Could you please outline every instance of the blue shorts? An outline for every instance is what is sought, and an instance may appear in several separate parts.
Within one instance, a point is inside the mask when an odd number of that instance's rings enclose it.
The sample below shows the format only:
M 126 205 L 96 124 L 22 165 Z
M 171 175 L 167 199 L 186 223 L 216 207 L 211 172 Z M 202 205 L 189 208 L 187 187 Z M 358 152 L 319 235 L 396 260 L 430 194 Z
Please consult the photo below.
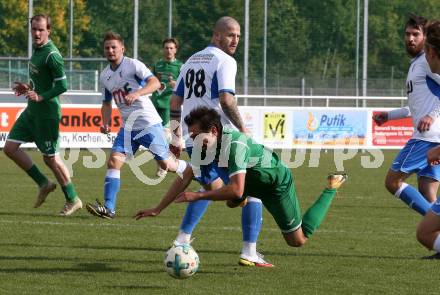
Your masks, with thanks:
M 141 145 L 148 149 L 154 156 L 155 160 L 166 160 L 169 156 L 169 149 L 167 141 L 161 124 L 155 124 L 143 130 L 137 130 L 127 131 L 123 128 L 120 129 L 115 140 L 113 144 L 112 151 L 121 153 L 134 155 L 137 151 Z M 124 141 L 124 136 L 127 138 Z
M 227 169 L 219 167 L 218 166 L 218 162 L 214 161 L 210 163 L 211 164 L 201 166 L 200 169 L 200 176 L 196 176 L 194 177 L 196 181 L 197 181 L 202 185 L 206 185 L 211 183 L 219 177 L 222 179 L 225 184 L 229 184 L 229 175 Z M 190 158 L 191 158 L 192 152 L 192 147 L 188 147 L 186 150 Z
M 391 167 L 391 170 L 398 172 L 403 172 L 409 174 L 416 173 L 418 177 L 422 176 L 431 178 L 440 181 L 440 165 L 432 166 L 428 164 L 427 159 L 427 154 L 428 150 L 439 145 L 438 143 L 431 142 L 415 139 L 410 139 L 404 147 L 395 158 Z

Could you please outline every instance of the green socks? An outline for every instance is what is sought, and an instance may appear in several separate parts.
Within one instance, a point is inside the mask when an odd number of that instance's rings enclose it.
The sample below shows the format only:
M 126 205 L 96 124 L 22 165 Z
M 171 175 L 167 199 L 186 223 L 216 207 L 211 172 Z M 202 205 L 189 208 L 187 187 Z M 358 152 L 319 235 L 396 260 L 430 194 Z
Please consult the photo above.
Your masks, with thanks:
M 41 187 L 48 183 L 48 180 L 45 175 L 41 173 L 41 172 L 35 164 L 30 168 L 30 169 L 25 172 L 37 183 L 39 187 Z
M 69 203 L 73 203 L 77 197 L 77 192 L 76 194 L 75 188 L 73 184 L 74 183 L 69 182 L 67 185 L 63 186 L 62 185 L 62 190 L 65 196 L 65 198 Z
M 329 209 L 333 199 L 336 194 L 336 189 L 325 189 L 320 196 L 315 202 L 307 211 L 303 216 L 302 229 L 306 237 L 309 238 L 313 235 L 314 231 L 319 227 L 327 213 Z

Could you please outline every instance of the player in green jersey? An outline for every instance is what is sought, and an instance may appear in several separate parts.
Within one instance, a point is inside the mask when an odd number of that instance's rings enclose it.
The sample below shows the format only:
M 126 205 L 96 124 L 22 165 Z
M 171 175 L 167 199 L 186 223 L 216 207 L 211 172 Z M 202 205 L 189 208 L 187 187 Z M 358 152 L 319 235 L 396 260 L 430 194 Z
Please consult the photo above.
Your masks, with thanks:
M 204 107 L 199 107 L 190 112 L 185 118 L 185 122 L 194 141 L 193 153 L 191 165 L 186 168 L 183 178 L 177 178 L 157 207 L 139 211 L 135 216 L 136 220 L 148 216 L 156 216 L 172 202 L 189 202 L 202 199 L 227 201 L 228 207 L 237 207 L 246 200 L 244 196 L 252 196 L 261 199 L 264 205 L 274 218 L 282 232 L 284 238 L 289 246 L 299 247 L 305 244 L 324 219 L 336 194 L 336 189 L 340 187 L 347 177 L 345 173 L 337 173 L 327 176 L 328 184 L 314 204 L 302 216 L 295 189 L 292 175 L 289 169 L 284 165 L 276 154 L 243 133 L 236 131 L 224 129 L 221 123 L 220 116 L 215 110 Z M 183 192 L 188 186 L 200 167 L 212 161 L 217 161 L 219 167 L 223 167 L 224 172 L 229 176 L 230 183 L 221 188 L 213 191 L 195 192 Z
M 173 38 L 169 38 L 162 41 L 163 51 L 163 58 L 156 62 L 153 68 L 153 74 L 158 78 L 161 83 L 161 88 L 152 94 L 152 101 L 155 107 L 163 121 L 162 125 L 167 128 L 169 127 L 170 117 L 170 98 L 177 79 L 179 75 L 180 69 L 183 63 L 179 60 L 176 57 L 177 50 L 179 45 L 177 39 Z
M 179 75 L 180 69 L 183 63 L 180 60 L 176 59 L 176 55 L 179 45 L 177 39 L 173 38 L 168 38 L 162 41 L 163 57 L 153 66 L 153 73 L 159 80 L 161 84 L 161 88 L 153 93 L 151 100 L 162 120 L 162 124 L 167 138 L 169 142 L 171 139 L 171 135 L 169 127 L 170 117 L 170 99 L 178 77 Z M 167 171 L 158 167 L 157 174 L 160 177 L 165 175 Z
M 82 207 L 82 202 L 78 197 L 73 184 L 70 179 L 69 171 L 59 156 L 59 124 L 61 117 L 61 109 L 58 96 L 67 90 L 67 83 L 64 68 L 64 62 L 58 49 L 49 38 L 51 30 L 51 22 L 48 16 L 40 14 L 32 17 L 30 21 L 33 41 L 35 49 L 29 63 L 29 72 L 30 84 L 15 82 L 13 89 L 16 95 L 25 95 L 28 101 L 28 105 L 17 120 L 12 128 L 4 147 L 4 152 L 38 184 L 39 190 L 34 208 L 40 207 L 46 199 L 49 193 L 55 190 L 56 185 L 43 174 L 24 150 L 20 149 L 20 144 L 28 142 L 34 142 L 43 155 L 44 162 L 53 172 L 63 191 L 66 201 L 59 215 L 68 216 Z

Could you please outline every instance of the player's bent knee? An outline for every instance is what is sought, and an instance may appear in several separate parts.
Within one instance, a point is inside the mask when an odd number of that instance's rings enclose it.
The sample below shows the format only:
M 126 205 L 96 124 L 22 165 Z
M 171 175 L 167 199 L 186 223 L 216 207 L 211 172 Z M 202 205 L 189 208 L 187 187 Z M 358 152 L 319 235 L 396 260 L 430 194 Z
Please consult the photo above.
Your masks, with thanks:
M 107 162 L 107 168 L 110 169 L 118 169 L 124 164 L 124 160 L 126 159 L 121 159 L 123 158 L 117 155 L 115 155 L 111 154 Z
M 432 249 L 431 238 L 430 240 L 430 235 L 421 229 L 419 227 L 416 232 L 416 237 L 419 242 L 428 249 L 430 250 Z
M 303 247 L 301 246 L 305 245 L 306 242 L 304 241 L 300 241 L 296 240 L 292 241 L 290 240 L 286 240 L 287 244 L 292 247 Z
M 395 194 L 399 188 L 401 184 L 402 183 L 398 180 L 397 180 L 386 178 L 385 182 L 385 186 L 388 191 L 392 194 Z
M 50 156 L 44 155 L 43 158 L 44 161 L 47 166 L 53 168 L 51 167 L 55 167 L 57 164 L 57 160 L 55 156 Z
M 292 247 L 301 247 L 306 244 L 307 239 L 304 237 L 305 238 L 295 236 L 292 234 L 293 235 L 287 234 L 289 235 L 284 235 L 285 240 L 288 245 Z
M 6 145 L 3 149 L 3 151 L 6 155 L 7 156 L 10 158 L 13 156 L 14 152 L 10 149 L 6 148 Z
M 10 158 L 12 158 L 15 153 L 18 149 L 18 146 L 9 143 L 11 142 L 8 141 L 7 140 L 3 149 L 3 152 Z
M 164 170 L 168 170 L 168 161 L 172 160 L 170 158 L 167 160 L 157 161 L 159 167 Z
M 418 225 L 416 232 L 416 237 L 419 242 L 428 249 L 432 249 L 433 243 L 434 239 L 435 241 L 436 232 L 431 230 L 427 228 L 423 221 Z

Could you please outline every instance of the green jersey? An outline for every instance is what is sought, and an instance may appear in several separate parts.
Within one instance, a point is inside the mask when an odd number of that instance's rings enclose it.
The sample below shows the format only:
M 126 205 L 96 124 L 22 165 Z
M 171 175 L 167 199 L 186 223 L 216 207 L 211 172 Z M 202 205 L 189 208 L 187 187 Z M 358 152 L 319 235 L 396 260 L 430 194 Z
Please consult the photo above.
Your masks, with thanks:
M 225 167 L 228 171 L 229 177 L 239 173 L 246 173 L 245 182 L 245 196 L 253 196 L 259 198 L 271 197 L 275 192 L 284 193 L 286 188 L 291 184 L 292 175 L 289 169 L 282 163 L 277 154 L 265 147 L 264 145 L 256 143 L 253 139 L 238 131 L 223 129 L 222 147 L 217 150 L 218 167 Z
M 67 82 L 64 67 L 64 62 L 60 53 L 60 52 L 50 39 L 45 45 L 35 48 L 32 56 L 29 62 L 29 69 L 30 85 L 35 92 L 43 98 L 43 100 L 39 102 L 29 101 L 28 104 L 27 110 L 30 115 L 42 118 L 61 118 L 61 110 L 58 96 L 67 90 Z
M 153 103 L 156 108 L 164 108 L 169 109 L 170 99 L 173 90 L 169 83 L 170 79 L 176 81 L 179 75 L 180 69 L 183 63 L 176 59 L 172 61 L 168 61 L 161 59 L 155 64 L 153 69 L 153 73 L 159 80 L 164 88 L 160 94 L 157 91 L 153 93 L 152 98 Z

